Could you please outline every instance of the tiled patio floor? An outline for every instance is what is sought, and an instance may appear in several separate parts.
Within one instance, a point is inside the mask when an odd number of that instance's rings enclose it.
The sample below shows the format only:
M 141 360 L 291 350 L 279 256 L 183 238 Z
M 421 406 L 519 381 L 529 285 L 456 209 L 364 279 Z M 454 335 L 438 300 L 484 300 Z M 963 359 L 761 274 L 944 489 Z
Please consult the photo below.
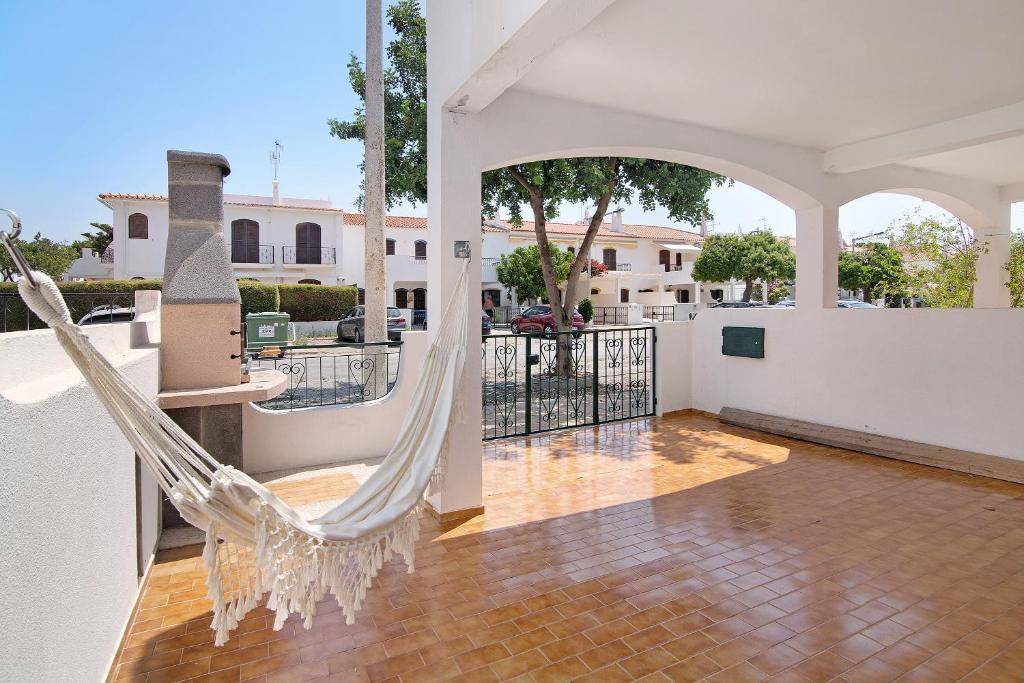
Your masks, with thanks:
M 588 680 L 713 681 L 1024 681 L 1024 486 L 887 460 L 725 426 L 708 417 L 686 415 L 485 445 L 486 515 L 446 531 L 426 520 L 415 575 L 406 575 L 397 561 L 387 568 L 355 625 L 346 627 L 335 604 L 325 601 L 310 632 L 292 620 L 275 633 L 264 611 L 253 612 L 224 648 L 213 648 L 200 561 L 192 548 L 165 555 L 153 570 L 116 673 L 118 680 L 156 682 L 181 680 L 224 681 L 536 681 Z M 286 497 L 305 503 L 331 494 L 291 482 L 281 489 Z

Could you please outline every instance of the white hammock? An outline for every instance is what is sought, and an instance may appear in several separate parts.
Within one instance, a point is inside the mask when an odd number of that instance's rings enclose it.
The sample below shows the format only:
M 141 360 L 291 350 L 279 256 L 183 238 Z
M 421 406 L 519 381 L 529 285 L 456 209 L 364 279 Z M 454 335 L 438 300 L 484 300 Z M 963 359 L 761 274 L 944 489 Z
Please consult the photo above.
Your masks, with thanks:
M 230 630 L 269 593 L 267 607 L 276 612 L 275 630 L 280 629 L 291 612 L 301 614 L 305 628 L 311 628 L 317 602 L 328 592 L 336 597 L 350 625 L 380 567 L 397 551 L 412 573 L 414 548 L 419 532 L 418 517 L 428 485 L 441 483 L 444 466 L 442 454 L 455 399 L 457 381 L 462 372 L 467 335 L 466 262 L 429 347 L 410 406 L 394 444 L 380 466 L 353 495 L 319 518 L 308 522 L 265 487 L 242 472 L 219 463 L 109 363 L 74 322 L 56 285 L 44 273 L 32 272 L 38 287 L 33 288 L 28 278 L 19 280 L 19 291 L 34 313 L 54 331 L 57 339 L 91 385 L 135 451 L 184 518 L 207 533 L 204 551 L 209 597 L 214 604 L 212 625 L 218 646 L 227 641 Z

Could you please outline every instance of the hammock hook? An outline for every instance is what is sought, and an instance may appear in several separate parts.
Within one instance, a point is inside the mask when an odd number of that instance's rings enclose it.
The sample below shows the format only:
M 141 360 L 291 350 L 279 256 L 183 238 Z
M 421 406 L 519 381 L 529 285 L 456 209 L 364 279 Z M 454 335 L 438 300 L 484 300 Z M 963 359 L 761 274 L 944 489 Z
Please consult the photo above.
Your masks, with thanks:
M 16 214 L 11 210 L 0 208 L 0 214 L 4 214 L 10 219 L 12 226 L 10 233 L 4 231 L 0 231 L 0 240 L 20 273 L 25 278 L 33 289 L 37 289 L 37 284 L 34 278 L 30 267 L 27 261 L 14 242 L 18 237 L 22 230 L 22 223 Z

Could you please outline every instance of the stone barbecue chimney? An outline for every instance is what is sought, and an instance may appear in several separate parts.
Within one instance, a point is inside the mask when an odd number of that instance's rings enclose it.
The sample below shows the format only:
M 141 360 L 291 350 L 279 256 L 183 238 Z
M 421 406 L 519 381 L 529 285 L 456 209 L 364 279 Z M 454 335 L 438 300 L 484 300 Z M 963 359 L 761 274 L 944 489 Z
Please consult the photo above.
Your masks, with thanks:
M 623 224 L 622 220 L 623 208 L 618 208 L 611 212 L 611 231 L 616 232 L 623 232 Z
M 237 356 L 240 346 L 240 297 L 230 263 L 222 229 L 223 219 L 223 178 L 231 172 L 227 161 L 222 155 L 169 150 L 167 154 L 169 227 L 165 263 L 161 314 L 162 342 L 160 357 L 160 390 L 198 389 L 239 385 L 240 381 L 240 364 Z

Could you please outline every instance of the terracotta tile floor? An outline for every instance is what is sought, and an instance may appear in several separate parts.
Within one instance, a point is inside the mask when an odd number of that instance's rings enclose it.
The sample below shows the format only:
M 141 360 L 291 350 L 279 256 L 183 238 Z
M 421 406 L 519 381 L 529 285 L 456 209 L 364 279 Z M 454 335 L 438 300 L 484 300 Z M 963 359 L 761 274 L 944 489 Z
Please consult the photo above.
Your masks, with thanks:
M 397 562 L 387 567 L 355 626 L 346 626 L 335 604 L 325 600 L 310 632 L 292 620 L 275 633 L 263 609 L 251 614 L 224 648 L 213 648 L 201 565 L 194 548 L 164 555 L 152 572 L 114 676 L 129 681 L 432 681 L 696 681 L 1008 681 L 1024 681 L 1024 486 L 877 458 L 724 426 L 710 417 L 683 415 L 486 445 L 486 515 L 446 530 L 425 519 L 415 575 L 406 575 Z M 323 498 L 292 482 L 279 490 L 294 501 Z

